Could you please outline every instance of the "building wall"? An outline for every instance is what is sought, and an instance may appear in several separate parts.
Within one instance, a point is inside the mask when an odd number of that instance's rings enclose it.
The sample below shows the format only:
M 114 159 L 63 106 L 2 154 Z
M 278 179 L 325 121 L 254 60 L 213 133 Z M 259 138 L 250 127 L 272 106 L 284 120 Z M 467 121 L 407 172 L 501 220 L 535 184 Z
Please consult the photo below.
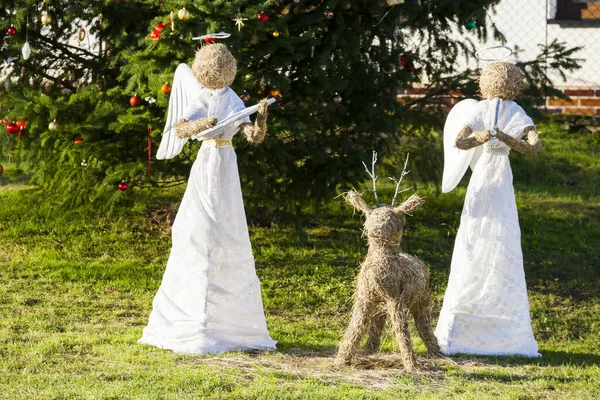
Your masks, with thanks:
M 578 23 L 560 24 L 554 22 L 556 15 L 556 0 L 503 0 L 496 8 L 496 12 L 488 15 L 489 21 L 493 22 L 505 36 L 510 47 L 517 49 L 513 60 L 526 61 L 534 59 L 540 52 L 540 45 L 550 44 L 555 39 L 566 42 L 569 48 L 579 46 L 584 47 L 573 56 L 582 59 L 582 68 L 567 75 L 565 79 L 557 74 L 549 74 L 555 86 L 565 91 L 571 98 L 570 102 L 557 99 L 547 99 L 548 111 L 592 115 L 600 115 L 600 18 L 590 24 L 590 20 Z M 491 41 L 487 43 L 480 43 L 481 47 L 490 46 L 498 43 Z

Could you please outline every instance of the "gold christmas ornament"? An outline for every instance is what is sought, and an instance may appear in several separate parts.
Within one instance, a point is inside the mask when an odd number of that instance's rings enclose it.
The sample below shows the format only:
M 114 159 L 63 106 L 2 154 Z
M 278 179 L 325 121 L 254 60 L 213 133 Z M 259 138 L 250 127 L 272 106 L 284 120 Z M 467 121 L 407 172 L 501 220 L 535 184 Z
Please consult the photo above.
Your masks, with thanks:
M 241 14 L 238 13 L 234 19 L 233 20 L 238 29 L 238 31 L 241 31 L 241 29 L 244 25 L 244 22 L 242 22 L 247 20 L 247 18 L 243 18 Z
M 50 15 L 47 11 L 43 11 L 41 17 L 41 23 L 44 25 L 48 25 L 52 23 L 52 19 Z
M 177 15 L 180 20 L 188 20 L 190 17 L 190 13 L 183 6 L 183 8 L 179 10 Z
M 274 31 L 272 34 L 272 36 L 276 38 L 280 36 L 280 33 L 278 31 Z
M 55 118 L 48 126 L 48 130 L 53 131 L 55 131 L 58 127 L 58 125 Z

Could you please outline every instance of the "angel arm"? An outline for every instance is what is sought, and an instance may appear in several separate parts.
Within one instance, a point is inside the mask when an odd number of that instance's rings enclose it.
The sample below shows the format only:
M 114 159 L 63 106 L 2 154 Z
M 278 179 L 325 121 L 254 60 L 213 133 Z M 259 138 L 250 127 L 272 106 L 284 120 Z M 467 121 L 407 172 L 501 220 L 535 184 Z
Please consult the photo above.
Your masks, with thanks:
M 268 107 L 267 100 L 263 99 L 259 104 L 257 115 L 255 122 L 253 125 L 247 122 L 240 125 L 243 133 L 249 142 L 257 144 L 262 142 L 266 134 L 267 128 L 267 124 L 266 124 L 268 113 Z
M 196 134 L 212 127 L 216 125 L 217 119 L 214 117 L 207 117 L 189 121 L 182 117 L 177 123 L 175 127 L 175 133 L 177 137 L 182 138 L 188 138 Z
M 530 124 L 530 126 L 525 127 L 524 132 L 526 136 L 526 140 L 517 139 L 503 132 L 499 131 L 496 136 L 498 139 L 506 144 L 511 148 L 519 152 L 532 155 L 538 153 L 541 148 L 541 142 L 539 138 L 539 135 L 534 126 Z
M 456 147 L 462 150 L 467 150 L 481 145 L 488 141 L 491 138 L 489 130 L 478 132 L 473 136 L 470 136 L 473 132 L 471 128 L 466 124 L 461 130 L 457 136 L 455 143 Z

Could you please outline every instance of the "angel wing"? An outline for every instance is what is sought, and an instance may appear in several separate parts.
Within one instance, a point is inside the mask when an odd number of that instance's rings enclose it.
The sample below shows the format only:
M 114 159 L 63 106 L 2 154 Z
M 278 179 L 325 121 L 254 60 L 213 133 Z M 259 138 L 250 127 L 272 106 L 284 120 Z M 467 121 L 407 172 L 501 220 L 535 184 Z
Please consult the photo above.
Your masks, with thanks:
M 471 99 L 465 99 L 455 105 L 451 110 L 447 118 L 444 128 L 444 167 L 442 183 L 442 191 L 445 193 L 452 191 L 460 181 L 469 166 L 473 169 L 479 158 L 482 150 L 481 146 L 468 150 L 461 150 L 455 147 L 455 141 L 459 132 L 465 125 L 470 116 L 474 113 L 478 101 Z
M 193 101 L 201 99 L 202 87 L 194 76 L 190 67 L 186 64 L 180 64 L 177 68 L 174 77 L 169 103 L 166 123 L 164 128 L 161 142 L 156 157 L 158 159 L 171 159 L 180 153 L 188 138 L 183 139 L 175 136 L 175 125 L 183 115 L 185 110 L 192 105 Z

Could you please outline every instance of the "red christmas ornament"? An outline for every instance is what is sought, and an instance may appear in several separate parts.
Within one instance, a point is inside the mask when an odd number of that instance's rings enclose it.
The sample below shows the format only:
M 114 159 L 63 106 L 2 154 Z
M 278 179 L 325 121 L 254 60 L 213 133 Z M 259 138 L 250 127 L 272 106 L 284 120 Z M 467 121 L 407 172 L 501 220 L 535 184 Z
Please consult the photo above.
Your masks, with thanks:
M 7 30 L 7 34 L 10 35 L 16 35 L 17 31 L 15 27 L 11 25 Z
M 6 129 L 9 134 L 15 134 L 19 132 L 19 128 L 17 124 L 12 122 L 8 122 L 10 123 L 6 124 Z
M 151 39 L 156 42 L 157 41 L 160 39 L 160 30 L 155 29 L 151 32 L 150 37 Z
M 128 185 L 124 182 L 122 182 L 118 184 L 118 189 L 121 191 L 126 191 L 128 189 Z
M 257 15 L 257 19 L 264 23 L 268 22 L 269 21 L 269 17 L 266 13 L 262 12 Z
M 1 164 L 0 166 L 0 175 L 3 174 L 4 170 L 3 166 Z
M 82 138 L 80 137 L 74 140 L 74 144 L 79 144 L 84 142 L 86 141 Z
M 27 122 L 24 120 L 18 120 L 16 123 L 17 127 L 21 130 L 25 129 L 27 125 Z
M 23 139 L 25 134 L 25 131 L 22 129 L 21 129 L 18 134 L 19 139 Z
M 130 98 L 130 103 L 131 107 L 137 107 L 141 105 L 141 99 L 136 95 L 135 95 Z
M 212 44 L 215 43 L 216 39 L 212 37 L 206 37 L 205 39 L 204 37 L 204 42 L 208 44 Z
M 402 68 L 409 72 L 414 72 L 415 70 L 416 69 L 412 60 L 412 51 L 408 51 L 408 52 L 403 53 L 400 57 Z
M 164 23 L 159 23 L 155 26 L 154 30 L 158 30 L 159 32 L 165 29 L 165 27 L 166 27 Z

